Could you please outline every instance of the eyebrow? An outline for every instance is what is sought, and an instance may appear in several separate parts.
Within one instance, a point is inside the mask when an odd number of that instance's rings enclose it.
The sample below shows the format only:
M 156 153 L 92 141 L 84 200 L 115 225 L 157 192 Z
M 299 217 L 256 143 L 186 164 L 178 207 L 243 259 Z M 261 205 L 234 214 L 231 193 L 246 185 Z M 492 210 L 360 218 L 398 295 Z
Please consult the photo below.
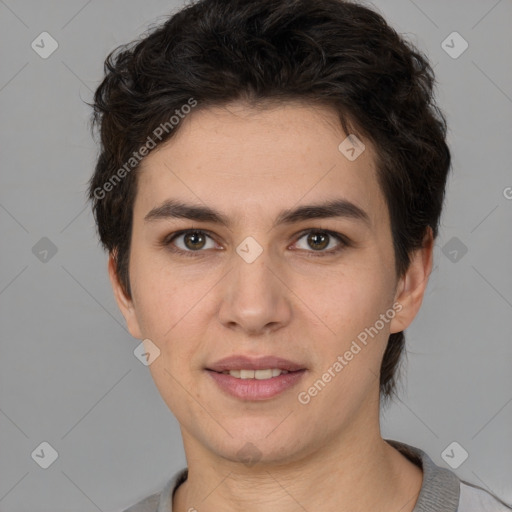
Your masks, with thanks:
M 371 227 L 370 216 L 362 209 L 348 200 L 342 199 L 336 199 L 324 203 L 305 205 L 292 209 L 283 210 L 278 216 L 272 227 L 283 224 L 290 224 L 311 219 L 332 218 L 336 217 L 347 218 L 363 222 Z M 184 218 L 199 222 L 210 222 L 230 228 L 231 222 L 229 218 L 220 212 L 207 206 L 188 204 L 177 200 L 169 199 L 158 206 L 149 211 L 144 218 L 145 223 L 165 219 Z

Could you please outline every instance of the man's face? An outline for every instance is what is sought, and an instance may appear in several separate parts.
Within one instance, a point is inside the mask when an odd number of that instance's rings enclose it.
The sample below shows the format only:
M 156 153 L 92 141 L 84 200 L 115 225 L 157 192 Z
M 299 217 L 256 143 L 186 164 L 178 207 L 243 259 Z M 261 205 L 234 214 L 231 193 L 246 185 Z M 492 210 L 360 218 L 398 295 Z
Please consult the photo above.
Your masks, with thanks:
M 363 434 L 378 413 L 379 369 L 389 333 L 398 331 L 398 313 L 393 309 L 397 288 L 389 214 L 377 180 L 372 146 L 365 140 L 366 148 L 353 162 L 337 148 L 345 138 L 333 111 L 291 103 L 259 112 L 241 104 L 193 112 L 184 121 L 175 137 L 150 154 L 142 163 L 134 209 L 129 272 L 133 298 L 122 309 L 133 337 L 151 340 L 161 353 L 149 367 L 161 395 L 180 423 L 185 443 L 236 461 L 248 450 L 263 461 L 291 460 L 318 451 L 329 440 Z M 251 398 L 230 395 L 208 369 L 217 361 L 232 355 L 281 357 L 296 363 L 304 370 L 282 391 L 263 385 L 264 378 L 251 381 Z M 198 220 L 168 216 L 170 209 L 154 210 L 170 200 L 217 211 L 229 222 L 229 227 L 210 219 Z M 334 201 L 346 201 L 355 206 L 341 209 L 339 216 L 308 218 L 304 216 L 278 223 L 280 215 L 308 205 L 320 205 Z M 171 240 L 173 232 L 192 230 Z M 239 380 L 239 393 L 244 393 L 246 383 Z M 339 233 L 345 243 L 327 232 Z M 317 383 L 317 392 L 308 390 Z

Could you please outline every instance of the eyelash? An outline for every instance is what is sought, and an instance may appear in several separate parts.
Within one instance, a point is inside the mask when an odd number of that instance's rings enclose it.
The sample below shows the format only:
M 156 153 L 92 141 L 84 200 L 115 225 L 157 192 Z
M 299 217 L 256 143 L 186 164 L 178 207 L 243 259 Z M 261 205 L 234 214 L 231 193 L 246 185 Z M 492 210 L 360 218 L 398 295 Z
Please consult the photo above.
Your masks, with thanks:
M 307 257 L 313 257 L 313 258 L 330 256 L 338 253 L 351 245 L 349 239 L 340 233 L 323 229 L 308 229 L 299 233 L 294 243 L 310 233 L 325 234 L 337 240 L 340 244 L 334 249 L 327 251 L 306 251 Z M 173 253 L 174 253 L 188 257 L 202 257 L 204 250 L 190 251 L 192 250 L 185 251 L 172 245 L 172 243 L 177 237 L 191 233 L 200 233 L 205 235 L 212 239 L 213 238 L 208 231 L 201 229 L 187 229 L 172 233 L 164 238 L 160 243 L 161 246 L 165 247 Z

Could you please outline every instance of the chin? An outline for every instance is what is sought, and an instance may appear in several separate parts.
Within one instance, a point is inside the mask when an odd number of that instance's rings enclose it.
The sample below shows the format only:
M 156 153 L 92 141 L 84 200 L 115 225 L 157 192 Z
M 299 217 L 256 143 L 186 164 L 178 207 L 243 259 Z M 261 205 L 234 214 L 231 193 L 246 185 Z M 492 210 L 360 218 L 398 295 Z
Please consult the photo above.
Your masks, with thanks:
M 231 462 L 238 462 L 249 468 L 263 464 L 268 465 L 283 465 L 301 458 L 302 446 L 303 439 L 300 435 L 295 438 L 287 432 L 283 430 L 280 436 L 275 433 L 275 422 L 272 428 L 268 428 L 263 431 L 255 429 L 251 431 L 246 431 L 244 435 L 234 435 L 233 438 L 224 438 L 222 443 L 216 446 L 214 451 L 221 457 Z

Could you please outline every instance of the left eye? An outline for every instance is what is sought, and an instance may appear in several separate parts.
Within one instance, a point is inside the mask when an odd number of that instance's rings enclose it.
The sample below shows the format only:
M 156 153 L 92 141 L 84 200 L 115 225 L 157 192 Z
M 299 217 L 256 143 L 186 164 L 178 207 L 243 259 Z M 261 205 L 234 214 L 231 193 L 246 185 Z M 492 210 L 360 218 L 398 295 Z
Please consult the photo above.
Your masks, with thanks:
M 326 253 L 333 253 L 339 251 L 347 244 L 341 235 L 328 231 L 312 230 L 303 234 L 296 243 L 305 238 L 306 240 L 307 247 L 298 247 L 306 250 L 313 249 L 313 252 Z M 334 239 L 339 243 L 332 243 Z

